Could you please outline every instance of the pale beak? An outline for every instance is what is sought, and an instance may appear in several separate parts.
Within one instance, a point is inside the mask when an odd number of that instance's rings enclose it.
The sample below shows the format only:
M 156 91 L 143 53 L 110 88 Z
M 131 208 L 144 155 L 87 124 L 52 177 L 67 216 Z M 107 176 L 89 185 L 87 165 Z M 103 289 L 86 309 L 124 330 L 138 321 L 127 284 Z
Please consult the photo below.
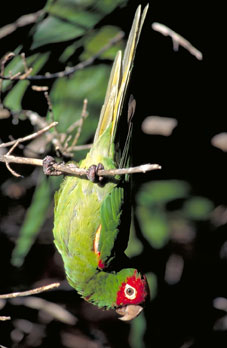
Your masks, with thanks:
M 128 306 L 121 307 L 117 309 L 116 310 L 117 313 L 121 315 L 121 317 L 119 317 L 120 320 L 127 321 L 131 320 L 138 316 L 143 309 L 144 308 L 138 305 L 126 305 Z

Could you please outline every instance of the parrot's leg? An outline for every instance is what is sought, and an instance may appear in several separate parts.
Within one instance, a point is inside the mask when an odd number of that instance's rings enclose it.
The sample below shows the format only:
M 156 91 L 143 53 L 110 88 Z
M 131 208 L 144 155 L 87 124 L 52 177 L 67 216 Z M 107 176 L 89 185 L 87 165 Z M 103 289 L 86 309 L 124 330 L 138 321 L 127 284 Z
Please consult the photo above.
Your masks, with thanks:
M 56 163 L 55 159 L 51 156 L 46 156 L 43 161 L 43 171 L 45 175 L 53 176 L 57 176 L 62 175 L 62 171 L 57 170 L 53 167 L 54 163 L 55 165 Z
M 98 176 L 97 173 L 99 170 L 103 170 L 104 168 L 103 164 L 101 163 L 100 162 L 97 166 L 95 165 L 91 165 L 87 170 L 87 177 L 91 182 L 96 183 L 96 182 L 101 183 L 103 181 L 103 177 L 102 176 Z

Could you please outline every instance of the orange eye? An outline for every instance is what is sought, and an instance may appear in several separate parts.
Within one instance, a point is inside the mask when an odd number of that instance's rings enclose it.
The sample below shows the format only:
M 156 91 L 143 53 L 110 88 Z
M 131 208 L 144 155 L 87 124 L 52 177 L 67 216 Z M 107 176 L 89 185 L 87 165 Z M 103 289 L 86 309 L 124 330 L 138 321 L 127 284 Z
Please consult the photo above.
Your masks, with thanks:
M 124 293 L 126 297 L 127 298 L 131 300 L 135 299 L 137 294 L 137 292 L 135 288 L 127 284 L 126 284 L 125 288 Z

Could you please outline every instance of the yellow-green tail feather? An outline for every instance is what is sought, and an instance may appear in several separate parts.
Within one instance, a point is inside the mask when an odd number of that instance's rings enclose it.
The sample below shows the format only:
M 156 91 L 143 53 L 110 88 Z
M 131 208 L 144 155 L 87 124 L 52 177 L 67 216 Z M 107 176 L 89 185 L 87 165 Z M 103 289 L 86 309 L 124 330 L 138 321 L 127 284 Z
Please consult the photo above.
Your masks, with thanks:
M 120 50 L 115 59 L 112 69 L 108 85 L 104 103 L 101 111 L 99 123 L 95 135 L 94 141 L 95 143 L 98 139 L 112 122 L 111 131 L 111 136 L 110 143 L 112 143 L 115 136 L 119 118 L 120 117 L 129 80 L 133 64 L 135 53 L 143 23 L 148 9 L 148 4 L 144 9 L 141 16 L 141 5 L 137 9 L 127 43 L 123 58 Z

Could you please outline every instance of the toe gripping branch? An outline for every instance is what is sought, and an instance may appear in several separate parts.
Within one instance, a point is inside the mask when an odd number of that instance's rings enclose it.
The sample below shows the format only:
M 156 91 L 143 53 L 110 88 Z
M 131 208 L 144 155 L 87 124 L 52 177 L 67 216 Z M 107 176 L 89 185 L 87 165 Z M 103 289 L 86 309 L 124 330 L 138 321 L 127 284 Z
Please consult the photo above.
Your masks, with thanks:
M 62 175 L 63 174 L 62 171 L 57 170 L 52 166 L 57 163 L 56 162 L 54 158 L 51 156 L 46 156 L 43 160 L 43 171 L 45 175 L 54 176 Z
M 91 165 L 87 170 L 87 177 L 91 182 L 96 183 L 100 183 L 102 182 L 104 178 L 103 177 L 98 175 L 98 171 L 104 169 L 104 167 L 102 163 L 97 164 L 99 165 Z

